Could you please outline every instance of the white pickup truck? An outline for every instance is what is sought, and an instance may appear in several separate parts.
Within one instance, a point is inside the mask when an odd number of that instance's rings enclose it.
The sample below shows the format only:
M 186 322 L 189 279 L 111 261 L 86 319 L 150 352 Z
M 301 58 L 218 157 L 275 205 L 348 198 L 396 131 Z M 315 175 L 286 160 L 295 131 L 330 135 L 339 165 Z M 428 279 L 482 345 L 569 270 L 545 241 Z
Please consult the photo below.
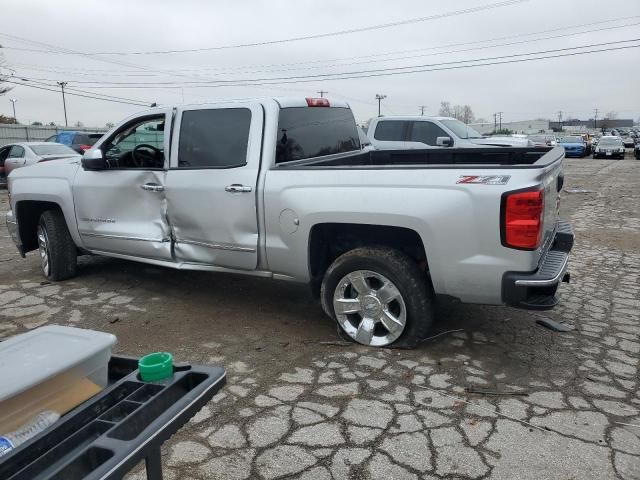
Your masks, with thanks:
M 367 133 L 373 147 L 377 149 L 417 149 L 451 147 L 459 148 L 498 147 L 504 146 L 511 147 L 531 147 L 535 145 L 526 138 L 521 138 L 506 136 L 484 137 L 471 127 L 454 118 L 446 117 L 406 116 L 386 116 L 371 119 L 368 126 Z
M 9 177 L 10 211 L 7 216 L 8 229 L 21 254 L 38 249 L 44 275 L 53 281 L 74 277 L 78 254 L 102 255 L 175 268 L 254 275 L 310 284 L 326 312 L 352 340 L 371 346 L 413 346 L 428 334 L 436 296 L 448 296 L 470 303 L 503 304 L 532 309 L 551 309 L 558 301 L 555 294 L 560 282 L 568 280 L 567 261 L 574 240 L 570 225 L 558 219 L 559 193 L 562 187 L 563 148 L 484 148 L 375 151 L 361 148 L 357 127 L 348 105 L 323 99 L 289 99 L 272 98 L 150 109 L 128 118 L 108 132 L 80 159 L 54 160 L 15 170 Z

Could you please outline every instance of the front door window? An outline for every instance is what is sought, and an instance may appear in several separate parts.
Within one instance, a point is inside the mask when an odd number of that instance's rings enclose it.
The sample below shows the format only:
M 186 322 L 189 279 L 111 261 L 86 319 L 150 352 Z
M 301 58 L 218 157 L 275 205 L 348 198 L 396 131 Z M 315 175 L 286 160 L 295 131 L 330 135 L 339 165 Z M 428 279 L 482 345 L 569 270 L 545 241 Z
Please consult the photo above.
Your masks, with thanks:
M 164 142 L 165 120 L 164 115 L 160 117 L 147 118 L 125 126 L 102 145 L 103 154 L 109 168 L 124 169 L 163 169 L 165 162 Z

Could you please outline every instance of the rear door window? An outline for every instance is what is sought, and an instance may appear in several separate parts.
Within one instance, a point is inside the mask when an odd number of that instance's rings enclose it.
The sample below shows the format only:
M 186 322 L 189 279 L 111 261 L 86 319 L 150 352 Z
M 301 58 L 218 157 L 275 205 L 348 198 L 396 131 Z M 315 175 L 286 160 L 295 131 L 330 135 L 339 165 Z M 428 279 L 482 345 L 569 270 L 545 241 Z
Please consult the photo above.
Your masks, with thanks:
M 405 129 L 408 123 L 407 121 L 391 120 L 382 121 L 377 124 L 374 136 L 375 140 L 386 141 L 405 141 Z
M 251 121 L 251 111 L 246 108 L 223 108 L 218 109 L 188 110 L 183 112 L 180 129 L 178 156 L 178 168 L 232 168 L 246 165 L 249 136 Z
M 20 146 L 15 145 L 13 146 L 12 146 L 8 156 L 8 158 L 20 158 L 24 157 L 25 152 L 24 148 Z
M 437 142 L 436 141 L 437 137 L 449 137 L 449 135 L 441 128 L 435 124 L 429 121 L 418 121 L 412 123 L 410 135 L 410 141 L 423 143 L 432 146 L 436 146 Z
M 350 109 L 337 107 L 292 107 L 280 109 L 276 153 L 276 163 L 280 163 L 358 150 L 361 148 L 356 122 Z

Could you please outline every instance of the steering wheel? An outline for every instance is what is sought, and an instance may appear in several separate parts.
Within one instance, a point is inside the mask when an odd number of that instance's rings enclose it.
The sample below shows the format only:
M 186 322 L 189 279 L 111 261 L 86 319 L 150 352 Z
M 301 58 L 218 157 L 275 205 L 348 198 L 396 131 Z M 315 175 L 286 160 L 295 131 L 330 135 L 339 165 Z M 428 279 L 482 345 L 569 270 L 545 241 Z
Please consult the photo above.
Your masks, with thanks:
M 140 144 L 135 146 L 131 152 L 132 160 L 134 164 L 137 168 L 144 168 L 145 161 L 149 162 L 153 162 L 160 158 L 162 154 L 161 150 L 151 145 L 147 144 Z M 146 152 L 143 149 L 149 150 Z M 149 151 L 152 153 L 147 152 Z

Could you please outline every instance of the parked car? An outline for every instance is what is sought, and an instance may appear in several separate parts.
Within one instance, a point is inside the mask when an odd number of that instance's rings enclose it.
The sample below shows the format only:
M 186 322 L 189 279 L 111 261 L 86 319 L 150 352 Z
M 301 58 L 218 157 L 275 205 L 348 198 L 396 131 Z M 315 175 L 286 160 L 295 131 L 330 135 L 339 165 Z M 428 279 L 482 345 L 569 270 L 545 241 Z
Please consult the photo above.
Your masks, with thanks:
M 637 143 L 634 147 L 634 155 L 636 159 L 640 159 L 640 143 Z
M 558 143 L 560 147 L 561 145 L 565 150 L 567 157 L 576 157 L 581 158 L 586 156 L 587 146 L 585 141 L 583 137 L 578 135 L 574 135 L 572 136 L 567 136 L 561 137 Z
M 507 136 L 493 137 L 484 137 L 471 127 L 454 118 L 444 117 L 409 116 L 395 116 L 391 117 L 379 117 L 371 119 L 367 133 L 375 149 L 420 149 L 438 147 L 474 148 L 485 146 L 516 146 L 525 147 L 534 145 L 526 138 L 519 138 Z
M 11 144 L 2 147 L 2 153 L 0 153 L 0 159 L 6 153 L 6 158 L 4 162 L 5 175 L 8 177 L 13 170 L 35 164 L 39 162 L 64 158 L 72 158 L 77 160 L 82 157 L 73 150 L 64 145 L 54 143 L 36 142 L 25 142 L 21 143 Z
M 635 140 L 634 138 L 630 136 L 625 136 L 627 137 L 622 137 L 622 140 L 624 147 L 629 148 L 633 148 L 635 145 Z
M 623 159 L 625 155 L 625 148 L 621 138 L 614 136 L 603 136 L 594 151 L 593 158 L 618 158 Z
M 533 146 L 538 147 L 557 146 L 557 140 L 554 135 L 538 134 L 535 135 L 529 135 L 528 138 L 533 144 Z
M 581 135 L 585 143 L 586 150 L 585 151 L 585 156 L 591 155 L 593 150 L 592 138 L 594 138 L 589 134 L 583 134 Z
M 334 103 L 325 98 L 271 99 L 153 108 L 123 120 L 84 155 L 82 161 L 56 160 L 18 170 L 9 177 L 10 205 L 6 223 L 21 255 L 38 248 L 45 278 L 54 281 L 74 277 L 78 253 L 90 253 L 174 268 L 236 273 L 308 283 L 326 311 L 354 341 L 371 346 L 413 346 L 426 337 L 433 319 L 434 295 L 445 295 L 468 303 L 505 304 L 528 309 L 545 310 L 557 305 L 556 290 L 561 281 L 568 281 L 567 260 L 574 241 L 570 224 L 558 220 L 564 150 L 504 147 L 476 149 L 362 150 L 354 117 L 347 103 Z M 136 141 L 139 132 L 155 132 L 157 145 Z
M 6 186 L 7 182 L 7 177 L 5 169 L 5 161 L 11 147 L 4 146 L 0 148 L 0 186 Z
M 54 142 L 69 146 L 78 153 L 81 154 L 88 150 L 102 137 L 103 133 L 92 133 L 69 131 L 63 131 L 46 139 L 46 142 Z

